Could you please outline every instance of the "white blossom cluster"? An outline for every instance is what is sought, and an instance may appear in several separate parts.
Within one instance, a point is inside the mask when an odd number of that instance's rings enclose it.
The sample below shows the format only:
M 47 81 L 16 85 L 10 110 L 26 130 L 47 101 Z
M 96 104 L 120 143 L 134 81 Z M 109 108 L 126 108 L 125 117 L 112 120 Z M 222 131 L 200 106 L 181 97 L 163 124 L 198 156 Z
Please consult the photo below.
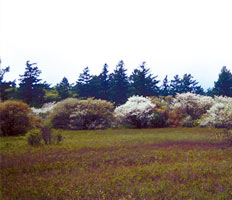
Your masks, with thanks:
M 227 104 L 228 103 L 232 103 L 232 98 L 231 97 L 223 96 L 215 96 L 214 99 L 215 103 L 223 103 Z
M 121 121 L 124 122 L 140 127 L 141 125 L 141 127 L 145 126 L 145 124 L 149 123 L 150 120 L 152 116 L 153 110 L 155 106 L 156 105 L 152 103 L 150 98 L 149 97 L 137 96 L 133 96 L 127 99 L 129 100 L 124 104 L 120 106 L 115 109 L 115 117 Z
M 57 102 L 48 102 L 50 103 L 46 103 L 40 108 L 35 108 L 33 107 L 31 108 L 33 113 L 38 114 L 36 115 L 45 114 L 49 112 L 55 107 L 56 103 Z
M 189 92 L 187 93 L 177 94 L 175 98 L 174 99 L 172 109 L 180 109 L 185 117 L 188 116 L 189 116 L 194 120 L 199 118 L 208 110 L 212 107 L 215 101 L 214 100 L 212 97 L 195 94 Z
M 225 103 L 219 102 L 221 103 L 216 102 L 199 121 L 200 126 L 204 126 L 211 127 L 209 126 L 220 128 L 232 128 L 232 98 L 229 99 L 231 100 L 227 99 L 229 103 Z

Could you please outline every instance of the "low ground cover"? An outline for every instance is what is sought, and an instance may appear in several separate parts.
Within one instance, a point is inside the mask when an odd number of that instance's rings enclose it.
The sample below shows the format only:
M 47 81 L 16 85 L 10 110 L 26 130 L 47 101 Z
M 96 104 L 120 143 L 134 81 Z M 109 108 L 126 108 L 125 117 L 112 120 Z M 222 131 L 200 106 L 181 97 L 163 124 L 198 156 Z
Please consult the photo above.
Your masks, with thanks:
M 61 145 L 42 145 L 34 147 L 28 145 L 25 136 L 0 138 L 1 199 L 232 199 L 232 148 L 227 145 L 222 139 L 215 137 L 216 133 L 221 133 L 220 129 L 192 128 L 166 128 L 164 129 L 128 129 L 106 130 L 82 131 L 61 131 L 65 139 Z

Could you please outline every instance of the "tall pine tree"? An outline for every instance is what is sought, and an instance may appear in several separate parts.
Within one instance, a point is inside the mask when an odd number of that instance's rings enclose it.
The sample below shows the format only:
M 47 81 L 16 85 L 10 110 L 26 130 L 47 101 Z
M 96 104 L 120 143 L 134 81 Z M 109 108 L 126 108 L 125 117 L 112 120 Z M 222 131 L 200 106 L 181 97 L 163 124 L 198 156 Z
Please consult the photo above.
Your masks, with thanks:
M 221 70 L 220 74 L 219 75 L 218 80 L 214 83 L 213 94 L 216 95 L 220 95 L 232 97 L 232 74 L 226 67 L 225 65 Z
M 181 93 L 191 92 L 192 93 L 200 94 L 204 94 L 204 91 L 202 87 L 197 84 L 199 83 L 195 80 L 194 80 L 192 75 L 190 74 L 184 74 L 184 75 L 181 81 Z
M 87 67 L 85 67 L 82 73 L 80 73 L 78 80 L 76 84 L 75 89 L 78 95 L 78 97 L 81 97 L 86 98 L 91 97 L 91 87 L 90 82 L 92 78 L 92 75 L 90 75 L 89 68 Z
M 140 66 L 139 69 L 135 69 L 130 77 L 132 94 L 136 95 L 145 96 L 151 96 L 158 95 L 159 91 L 159 87 L 156 85 L 160 82 L 155 78 L 158 76 L 153 77 L 151 73 L 150 74 L 150 69 L 146 68 L 145 65 L 147 63 L 143 62 Z
M 30 106 L 39 107 L 44 103 L 44 96 L 45 94 L 44 87 L 48 87 L 46 83 L 42 83 L 40 78 L 39 77 L 41 73 L 41 72 L 36 65 L 38 63 L 30 63 L 30 61 L 27 61 L 25 71 L 23 75 L 20 75 L 21 79 L 20 77 L 19 82 L 20 80 L 18 92 L 19 98 L 30 105 Z
M 98 77 L 99 83 L 99 94 L 98 94 L 100 99 L 109 100 L 110 100 L 110 95 L 109 91 L 110 87 L 108 70 L 108 66 L 106 63 L 103 67 L 102 71 L 99 75 Z
M 71 87 L 71 85 L 69 83 L 67 78 L 65 76 L 59 84 L 57 84 L 56 89 L 58 93 L 60 101 L 61 100 L 68 98 L 70 93 Z
M 175 75 L 173 80 L 171 80 L 170 87 L 170 94 L 172 95 L 176 95 L 177 93 L 181 93 L 181 84 L 182 86 L 181 81 L 181 77 L 180 79 L 179 75 Z
M 170 89 L 170 94 L 172 95 L 176 95 L 178 93 L 184 93 L 189 92 L 199 94 L 204 94 L 204 91 L 202 87 L 197 84 L 199 83 L 195 80 L 194 80 L 192 75 L 190 74 L 184 74 L 182 79 L 178 75 L 174 76 L 174 80 L 171 80 Z
M 94 97 L 96 99 L 101 99 L 100 94 L 100 80 L 98 76 L 94 75 L 89 82 L 88 87 L 89 93 L 89 97 Z
M 116 105 L 119 105 L 125 103 L 128 97 L 129 88 L 129 84 L 128 77 L 126 73 L 127 70 L 125 68 L 124 63 L 121 59 L 116 67 L 114 71 L 110 76 L 110 92 L 111 96 L 110 99 L 113 103 L 114 101 Z
M 168 76 L 166 75 L 161 86 L 160 91 L 160 95 L 162 96 L 166 96 L 170 95 L 170 86 L 168 80 Z

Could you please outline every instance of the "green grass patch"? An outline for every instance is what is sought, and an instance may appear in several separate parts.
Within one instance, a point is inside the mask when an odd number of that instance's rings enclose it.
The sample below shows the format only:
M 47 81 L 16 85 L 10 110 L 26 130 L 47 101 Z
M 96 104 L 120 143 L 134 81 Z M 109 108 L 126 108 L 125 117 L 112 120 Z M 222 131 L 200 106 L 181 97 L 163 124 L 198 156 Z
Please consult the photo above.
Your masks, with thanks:
M 1 172 L 1 199 L 232 199 L 232 148 L 225 145 L 223 140 L 215 139 L 215 134 L 222 130 L 216 129 L 190 128 L 168 128 L 164 129 L 128 129 L 85 131 L 62 131 L 64 139 L 63 143 L 59 145 L 44 145 L 32 147 L 27 144 L 25 137 L 8 137 L 0 138 L 1 158 L 0 162 Z

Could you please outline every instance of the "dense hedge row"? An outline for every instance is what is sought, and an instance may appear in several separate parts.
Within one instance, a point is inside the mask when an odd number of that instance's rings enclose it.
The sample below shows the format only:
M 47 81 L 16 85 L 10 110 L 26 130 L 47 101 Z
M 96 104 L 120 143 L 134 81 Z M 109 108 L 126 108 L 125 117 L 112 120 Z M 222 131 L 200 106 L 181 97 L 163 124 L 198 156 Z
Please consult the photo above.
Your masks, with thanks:
M 195 126 L 228 128 L 232 127 L 232 98 L 228 97 L 216 96 L 214 98 L 207 96 L 199 95 L 191 93 L 181 93 L 183 94 L 178 94 L 174 97 L 169 96 L 165 97 L 150 97 L 134 96 L 130 97 L 126 103 L 114 109 L 112 103 L 102 100 L 89 99 L 85 100 L 71 99 L 67 99 L 60 102 L 55 105 L 50 113 L 49 118 L 54 128 L 75 129 L 99 129 L 113 127 L 149 128 L 164 127 L 174 127 L 181 126 L 190 127 Z
M 82 100 L 74 98 L 69 98 L 55 104 L 51 103 L 46 105 L 40 109 L 31 108 L 25 103 L 14 101 L 7 101 L 0 103 L 0 134 L 4 136 L 23 135 L 30 129 L 34 127 L 38 127 L 42 117 L 50 127 L 58 129 L 71 129 L 75 130 L 94 129 L 100 129 L 124 127 L 137 128 L 175 127 L 180 126 L 190 127 L 194 126 L 224 128 L 232 128 L 232 98 L 228 97 L 213 97 L 215 98 L 189 93 L 184 93 L 182 94 L 177 94 L 175 98 L 170 96 L 166 97 L 150 97 L 134 96 L 130 97 L 126 103 L 115 108 L 113 104 L 104 100 L 98 100 L 90 98 L 85 100 Z

